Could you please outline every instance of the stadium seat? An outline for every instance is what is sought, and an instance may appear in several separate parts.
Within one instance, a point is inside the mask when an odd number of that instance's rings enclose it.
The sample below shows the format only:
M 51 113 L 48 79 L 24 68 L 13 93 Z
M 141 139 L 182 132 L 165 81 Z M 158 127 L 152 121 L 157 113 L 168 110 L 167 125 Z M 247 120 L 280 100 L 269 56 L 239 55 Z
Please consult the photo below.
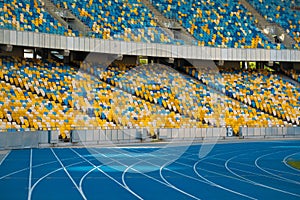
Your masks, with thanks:
M 202 68 L 198 71 L 196 67 L 183 67 L 187 74 L 193 75 L 193 70 L 198 72 L 192 76 L 205 84 L 225 94 L 229 97 L 237 100 L 251 109 L 251 112 L 247 111 L 242 113 L 247 114 L 251 117 L 256 117 L 257 113 L 261 116 L 268 120 L 268 124 L 263 120 L 265 122 L 257 125 L 283 125 L 284 121 L 290 124 L 297 124 L 298 117 L 300 113 L 298 109 L 300 105 L 298 100 L 299 96 L 298 93 L 299 87 L 293 83 L 288 81 L 276 74 L 266 70 L 246 70 L 226 68 L 220 68 L 220 73 L 214 74 L 210 74 Z M 231 111 L 237 110 L 235 108 Z
M 23 31 L 27 31 L 47 33 L 63 35 L 70 36 L 78 36 L 78 33 L 67 28 L 63 26 L 55 19 L 48 13 L 47 13 L 43 7 L 43 3 L 38 0 L 14 0 L 12 1 L 3 3 L 3 6 L 0 6 L 0 28 L 10 29 Z
M 279 24 L 279 25 L 285 29 L 286 33 L 288 33 L 295 41 L 294 48 L 299 49 L 300 49 L 300 11 L 295 9 L 292 9 L 291 2 L 292 1 L 284 1 L 262 0 L 258 1 L 254 0 L 249 0 L 249 4 L 250 2 L 256 10 L 258 10 L 263 17 L 270 22 Z
M 71 0 L 52 0 L 55 5 L 60 8 L 64 8 L 68 9 L 92 30 L 91 37 L 106 39 L 111 39 L 127 41 L 154 43 L 183 44 L 183 41 L 173 39 L 161 28 L 157 24 L 152 13 L 140 0 L 118 1 L 117 0 L 111 1 L 93 1 L 90 3 L 87 1 L 79 1 L 75 2 Z
M 183 75 L 172 68 L 164 65 L 154 64 L 140 66 L 124 64 L 119 60 L 106 67 L 98 63 L 78 62 L 79 68 L 75 68 L 68 65 L 50 60 L 25 59 L 17 57 L 1 56 L 0 65 L 1 94 L 0 99 L 0 126 L 21 130 L 41 130 L 58 129 L 63 137 L 67 136 L 70 131 L 76 129 L 91 129 L 100 128 L 104 129 L 121 128 L 147 128 L 149 132 L 153 134 L 156 128 L 169 128 L 223 126 L 231 126 L 236 135 L 239 131 L 240 126 L 252 126 L 261 127 L 299 124 L 300 91 L 299 87 L 276 74 L 265 70 L 242 70 L 230 68 L 219 68 L 220 73 L 208 73 L 209 69 L 187 66 L 182 68 L 190 77 Z
M 300 73 L 293 69 L 286 69 L 282 67 L 281 68 L 281 69 L 286 75 L 290 77 L 294 80 L 300 83 Z
M 205 82 L 205 85 L 196 82 L 192 79 L 184 77 L 177 72 L 170 68 L 162 65 L 136 66 L 129 65 L 125 66 L 121 64 L 114 64 L 107 67 L 97 65 L 99 64 L 84 63 L 80 66 L 85 70 L 93 69 L 94 75 L 99 77 L 100 79 L 140 98 L 158 105 L 179 114 L 200 122 L 198 126 L 203 127 L 207 125 L 222 125 L 232 126 L 235 133 L 237 134 L 240 126 L 276 126 L 283 125 L 283 120 L 277 117 L 259 110 L 247 104 L 249 99 L 245 98 L 246 101 L 233 100 L 226 95 L 221 95 L 210 90 L 206 85 L 213 87 L 227 94 L 228 87 L 225 87 L 224 80 L 220 75 L 213 77 L 198 72 L 196 68 L 188 67 L 183 70 L 192 73 L 199 80 Z M 237 94 L 233 91 L 231 91 L 232 96 Z M 218 102 L 217 106 L 213 99 Z M 241 100 L 244 95 L 240 95 Z
M 99 127 L 104 129 L 119 128 L 146 128 L 150 131 L 158 127 L 168 127 L 172 128 L 186 126 L 196 126 L 200 123 L 144 100 L 131 95 L 108 84 L 98 80 L 93 76 L 83 71 L 75 69 L 67 65 L 49 60 L 42 60 L 26 59 L 15 57 L 1 57 L 0 62 L 2 86 L 2 97 L 5 99 L 0 99 L 6 106 L 1 106 L 1 119 L 7 120 L 7 126 L 26 129 L 39 130 L 58 129 L 64 139 L 71 130 L 78 129 L 94 129 Z
M 198 41 L 196 45 L 205 46 L 240 48 L 254 48 L 277 49 L 281 49 L 285 47 L 280 44 L 273 44 L 255 25 L 255 17 L 240 4 L 238 0 L 231 0 L 224 2 L 220 0 L 214 1 L 205 1 L 203 0 L 194 2 L 183 0 L 174 0 L 170 1 L 166 0 L 153 0 L 152 2 L 154 6 L 168 18 L 173 18 L 179 21 L 180 24 L 188 30 Z

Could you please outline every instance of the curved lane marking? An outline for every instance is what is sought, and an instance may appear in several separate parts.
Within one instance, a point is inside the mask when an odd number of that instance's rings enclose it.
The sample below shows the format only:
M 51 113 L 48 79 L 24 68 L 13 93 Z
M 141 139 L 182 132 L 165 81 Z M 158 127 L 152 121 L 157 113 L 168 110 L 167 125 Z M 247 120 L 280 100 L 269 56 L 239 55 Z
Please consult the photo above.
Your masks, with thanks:
M 78 191 L 81 195 L 83 199 L 87 200 L 87 199 L 84 194 L 83 192 L 78 186 L 68 171 L 62 162 L 58 157 L 52 148 L 51 149 L 51 150 L 54 155 L 62 167 L 65 172 L 72 182 Z
M 241 155 L 234 156 L 229 159 L 225 162 L 225 167 L 227 170 L 228 171 L 232 174 L 244 180 L 253 185 L 254 185 L 265 188 L 279 192 L 287 194 L 294 196 L 300 197 L 300 195 L 293 193 L 283 190 L 270 186 L 260 183 L 253 181 L 244 177 L 240 175 L 239 175 L 231 170 L 228 166 L 228 163 L 232 160 L 244 154 L 239 154 Z

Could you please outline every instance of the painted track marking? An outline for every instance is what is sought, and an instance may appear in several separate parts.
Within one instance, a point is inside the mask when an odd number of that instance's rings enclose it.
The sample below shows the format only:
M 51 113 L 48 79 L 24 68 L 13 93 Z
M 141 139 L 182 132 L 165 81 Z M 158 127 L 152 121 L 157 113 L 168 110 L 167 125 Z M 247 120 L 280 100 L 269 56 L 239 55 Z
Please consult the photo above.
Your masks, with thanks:
M 291 154 L 287 156 L 283 159 L 283 163 L 289 168 L 295 171 L 300 172 L 300 170 L 295 168 L 291 166 L 287 163 L 287 159 L 295 155 L 300 154 L 300 152 L 296 152 L 296 153 Z
M 0 167 L 4 161 L 10 153 L 12 151 L 8 151 L 5 156 L 4 156 L 0 162 Z
M 246 181 L 251 184 L 265 188 L 276 191 L 287 194 L 294 196 L 300 197 L 300 195 L 296 194 L 283 190 L 276 188 L 263 184 L 256 182 L 239 175 L 231 170 L 228 166 L 228 163 L 232 160 L 242 155 L 237 155 L 239 156 L 234 156 L 229 159 L 225 162 L 225 167 L 229 172 L 238 177 L 245 180 Z
M 54 155 L 62 167 L 65 172 L 72 182 L 76 188 L 83 198 L 84 199 L 86 200 L 86 198 L 82 190 L 80 190 L 80 189 L 72 177 L 69 173 L 64 165 L 58 157 L 52 148 L 51 149 L 51 150 Z
M 31 194 L 32 182 L 32 162 L 33 156 L 32 158 L 33 152 L 32 148 L 31 150 L 30 148 L 30 154 L 29 169 L 29 173 L 28 188 L 28 200 L 32 199 L 31 198 Z
M 87 159 L 80 154 L 76 151 L 74 149 L 70 149 L 81 158 L 88 162 L 90 165 L 94 167 L 99 171 L 105 175 L 119 185 L 132 194 L 139 199 L 143 199 L 135 193 L 129 190 L 123 185 L 120 183 L 115 179 L 111 176 L 105 172 L 100 168 L 98 167 Z
M 282 180 L 287 182 L 299 185 L 300 183 L 300 182 L 286 178 L 270 172 L 260 166 L 259 167 L 258 161 L 267 156 L 279 153 L 280 152 L 274 152 L 276 153 L 272 153 L 264 155 L 263 155 L 259 157 L 255 160 L 255 166 L 264 172 L 271 175 L 275 177 L 277 177 Z

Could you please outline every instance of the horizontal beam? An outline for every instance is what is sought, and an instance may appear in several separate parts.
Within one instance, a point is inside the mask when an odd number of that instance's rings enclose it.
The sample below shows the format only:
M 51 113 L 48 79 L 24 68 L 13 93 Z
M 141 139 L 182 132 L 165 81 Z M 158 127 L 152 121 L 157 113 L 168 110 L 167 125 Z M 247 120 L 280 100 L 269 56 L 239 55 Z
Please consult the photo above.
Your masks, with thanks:
M 0 29 L 0 44 L 4 44 L 11 45 L 29 47 L 43 48 L 90 52 L 103 53 L 122 55 L 134 55 L 158 57 L 180 58 L 191 59 L 215 60 L 234 61 L 275 61 L 296 62 L 300 62 L 300 51 L 288 49 L 284 50 L 252 49 L 230 48 L 224 48 L 206 47 L 182 45 L 174 45 L 155 43 L 147 43 L 129 42 L 113 40 L 104 40 L 95 38 L 81 37 L 70 37 L 58 35 L 23 31 Z

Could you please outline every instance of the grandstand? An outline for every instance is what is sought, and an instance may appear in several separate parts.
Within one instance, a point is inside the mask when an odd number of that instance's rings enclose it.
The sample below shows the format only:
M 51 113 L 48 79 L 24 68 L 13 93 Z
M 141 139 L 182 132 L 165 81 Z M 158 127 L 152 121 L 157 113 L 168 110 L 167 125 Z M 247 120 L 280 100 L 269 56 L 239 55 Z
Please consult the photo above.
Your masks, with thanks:
M 238 1 L 234 0 L 228 1 L 201 1 L 195 2 L 178 0 L 180 1 L 168 1 L 154 0 L 153 3 L 167 18 L 174 18 L 188 30 L 198 41 L 198 45 L 241 48 L 284 48 L 283 46 L 274 44 L 260 31 L 259 31 L 255 25 L 255 19 L 251 13 Z
M 69 29 L 61 24 L 43 8 L 43 1 L 33 1 L 29 0 L 21 1 L 19 0 L 9 1 L 10 2 L 4 1 L 0 2 L 0 27 L 6 29 L 11 29 L 23 31 L 27 31 L 47 33 L 63 35 L 72 36 L 78 36 L 78 33 Z
M 248 1 L 263 18 L 279 27 L 294 40 L 291 48 L 283 41 L 277 42 L 262 30 L 257 17 L 245 2 L 236 0 L 216 1 L 202 0 L 196 1 L 174 0 L 169 1 L 161 0 L 123 0 L 105 1 L 47 0 L 5 1 L 0 2 L 1 86 L 1 104 L 0 111 L 1 131 L 13 130 L 20 131 L 47 130 L 58 130 L 61 138 L 69 138 L 72 131 L 82 129 L 104 129 L 145 128 L 151 136 L 156 136 L 158 129 L 165 128 L 192 128 L 231 127 L 235 135 L 240 135 L 241 127 L 286 127 L 299 126 L 300 116 L 299 76 L 300 67 L 298 10 L 293 8 L 295 2 L 285 1 Z M 161 18 L 172 20 L 179 26 L 162 26 Z M 193 38 L 192 44 L 186 37 L 181 37 L 180 30 L 185 31 Z M 94 60 L 87 60 L 89 53 L 96 53 Z M 75 18 L 71 20 L 60 13 L 69 13 Z M 31 58 L 24 57 L 28 51 L 32 52 Z M 77 26 L 72 25 L 72 20 L 80 21 Z M 87 29 L 83 35 L 80 25 Z M 250 68 L 250 60 L 255 66 Z M 142 60 L 149 64 L 142 64 Z
M 176 41 L 174 40 L 159 27 L 157 25 L 151 12 L 141 3 L 135 0 L 126 2 L 120 1 L 116 1 L 112 2 L 108 1 L 75 1 L 69 0 L 65 1 L 59 0 L 54 0 L 53 3 L 59 8 L 69 9 L 83 22 L 92 30 L 91 36 L 104 39 L 109 39 L 129 41 L 142 42 L 171 43 L 176 43 Z M 100 13 L 96 11 L 100 9 Z
M 295 41 L 294 47 L 299 49 L 300 47 L 300 31 L 299 33 L 300 27 L 300 16 L 299 18 L 300 11 L 298 10 L 293 10 L 291 1 L 268 1 L 270 0 L 256 1 L 251 0 L 249 1 L 261 14 L 261 15 L 269 21 L 280 25 Z
M 300 174 L 298 168 L 300 164 L 299 140 L 300 132 L 300 0 L 92 0 L 0 0 L 0 199 L 192 199 L 300 199 Z

